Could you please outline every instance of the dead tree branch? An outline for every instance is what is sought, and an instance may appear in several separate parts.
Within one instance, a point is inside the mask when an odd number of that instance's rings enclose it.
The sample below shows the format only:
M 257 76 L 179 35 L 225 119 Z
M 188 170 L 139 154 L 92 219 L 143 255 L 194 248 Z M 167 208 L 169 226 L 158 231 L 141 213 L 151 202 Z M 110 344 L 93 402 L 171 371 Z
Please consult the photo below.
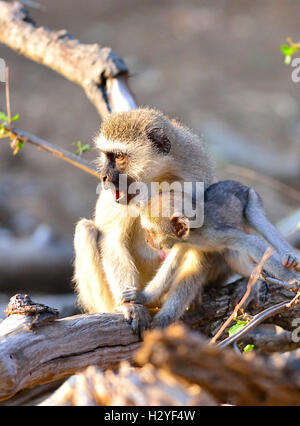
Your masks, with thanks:
M 148 365 L 140 369 L 131 368 L 128 363 L 123 362 L 117 372 L 108 371 L 104 373 L 98 368 L 93 366 L 89 367 L 84 371 L 70 378 L 52 395 L 40 404 L 44 406 L 66 406 L 97 406 L 95 405 L 124 406 L 191 406 L 216 405 L 214 399 L 204 391 L 199 388 L 192 387 L 185 384 L 170 374 L 163 370 L 157 370 L 153 366 Z
M 50 68 L 83 88 L 88 98 L 94 105 L 101 116 L 105 115 L 109 112 L 120 109 L 124 110 L 135 108 L 136 104 L 133 96 L 128 87 L 128 70 L 123 60 L 115 54 L 111 48 L 103 47 L 98 44 L 82 44 L 65 30 L 53 31 L 43 27 L 35 27 L 23 5 L 18 2 L 9 3 L 4 1 L 0 1 L 0 42 L 32 60 Z
M 19 390 L 68 377 L 83 368 L 93 364 L 100 365 L 103 369 L 116 367 L 121 360 L 130 360 L 134 351 L 139 347 L 138 337 L 133 334 L 130 327 L 120 314 L 96 314 L 94 315 L 80 315 L 58 320 L 31 333 L 25 330 L 24 325 L 30 318 L 19 315 L 12 315 L 0 323 L 0 399 L 6 399 L 16 394 Z
M 133 335 L 132 330 L 120 314 L 96 314 L 94 315 L 81 315 L 58 320 L 52 324 L 44 326 L 31 333 L 25 330 L 24 325 L 29 319 L 19 315 L 12 315 L 0 323 L 0 399 L 5 399 L 11 397 L 19 390 L 67 377 L 81 369 L 94 363 L 104 369 L 114 367 L 122 360 L 130 360 L 134 352 L 139 346 L 139 340 L 137 336 Z M 243 280 L 225 287 L 205 289 L 202 303 L 189 310 L 184 317 L 184 321 L 194 328 L 203 332 L 207 337 L 211 337 L 220 326 L 232 312 L 236 303 L 244 293 L 246 284 Z M 252 314 L 263 310 L 272 305 L 292 299 L 293 294 L 285 288 L 266 285 L 265 293 L 266 297 L 264 304 L 258 308 L 254 306 L 249 306 L 249 310 Z M 293 320 L 300 316 L 300 311 L 299 307 L 287 309 L 267 320 L 273 324 L 280 325 L 290 332 L 294 330 Z
M 144 343 L 136 356 L 136 360 L 140 365 L 151 364 L 191 383 L 197 384 L 208 392 L 220 402 L 241 405 L 300 405 L 299 367 L 294 370 L 285 367 L 279 368 L 272 367 L 268 362 L 261 358 L 253 356 L 249 358 L 238 355 L 231 349 L 220 349 L 213 345 L 208 345 L 206 340 L 198 334 L 188 330 L 181 326 L 174 326 L 162 331 L 156 330 L 147 336 Z
M 295 339 L 292 332 L 286 331 L 282 332 L 279 334 L 265 334 L 259 331 L 254 330 L 247 335 L 243 339 L 243 343 L 247 345 L 250 344 L 255 346 L 256 351 L 266 354 L 270 354 L 278 352 L 287 352 L 295 350 L 300 348 L 300 339 L 298 335 L 297 338 L 298 341 L 294 341 Z

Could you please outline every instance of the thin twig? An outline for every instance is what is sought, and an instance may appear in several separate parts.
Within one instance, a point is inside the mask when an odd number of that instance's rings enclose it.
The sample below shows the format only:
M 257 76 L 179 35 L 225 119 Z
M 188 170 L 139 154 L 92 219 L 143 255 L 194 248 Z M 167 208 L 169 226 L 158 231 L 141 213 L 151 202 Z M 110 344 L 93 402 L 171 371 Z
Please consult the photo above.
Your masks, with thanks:
M 287 302 L 282 302 L 265 310 L 254 316 L 248 324 L 232 336 L 225 339 L 217 345 L 220 349 L 230 345 L 239 340 L 246 335 L 264 321 L 269 318 L 284 311 L 284 310 L 289 309 L 294 305 L 296 305 L 299 301 L 300 296 L 300 292 L 298 292 L 293 299 Z
M 264 254 L 260 262 L 256 267 L 250 277 L 248 282 L 246 291 L 244 295 L 240 301 L 236 306 L 234 310 L 227 320 L 223 324 L 214 337 L 210 340 L 209 344 L 215 343 L 216 341 L 225 330 L 230 323 L 235 317 L 238 312 L 242 307 L 250 295 L 252 289 L 257 281 L 257 280 L 261 273 L 264 264 L 267 259 L 274 253 L 273 249 L 268 248 Z
M 223 348 L 230 345 L 239 340 L 264 321 L 268 318 L 277 314 L 288 308 L 288 302 L 282 302 L 265 310 L 254 316 L 248 324 L 233 335 L 225 339 L 216 345 L 218 346 L 216 347 Z
M 51 143 L 25 131 L 20 129 L 14 128 L 11 129 L 4 127 L 10 138 L 15 138 L 22 139 L 26 143 L 32 144 L 38 148 L 50 153 L 54 156 L 61 159 L 86 172 L 90 174 L 99 179 L 100 179 L 100 175 L 95 166 L 91 163 L 70 152 Z
M 6 82 L 5 86 L 6 96 L 6 104 L 8 120 L 9 128 L 11 128 L 11 113 L 10 98 L 9 81 L 9 69 L 10 68 L 6 67 Z

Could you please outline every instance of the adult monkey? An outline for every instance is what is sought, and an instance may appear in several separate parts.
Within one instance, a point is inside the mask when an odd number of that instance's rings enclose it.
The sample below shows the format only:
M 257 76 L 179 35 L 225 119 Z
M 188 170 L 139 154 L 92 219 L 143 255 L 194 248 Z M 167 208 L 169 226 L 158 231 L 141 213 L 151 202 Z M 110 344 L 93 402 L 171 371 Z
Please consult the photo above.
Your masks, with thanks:
M 146 108 L 139 108 L 134 110 L 108 115 L 102 123 L 99 135 L 96 139 L 96 145 L 100 151 L 101 178 L 104 185 L 113 184 L 116 190 L 102 190 L 97 202 L 94 220 L 81 219 L 76 226 L 74 241 L 75 251 L 75 271 L 74 278 L 81 306 L 88 313 L 121 311 L 131 324 L 134 331 L 142 331 L 149 326 L 150 318 L 147 310 L 144 306 L 130 303 L 121 303 L 121 297 L 125 288 L 132 287 L 142 290 L 155 273 L 160 263 L 158 255 L 145 243 L 145 235 L 138 218 L 133 217 L 128 213 L 127 206 L 120 203 L 119 174 L 126 174 L 129 183 L 136 182 L 204 182 L 205 186 L 210 185 L 215 179 L 213 167 L 202 140 L 175 120 L 171 120 L 157 110 Z

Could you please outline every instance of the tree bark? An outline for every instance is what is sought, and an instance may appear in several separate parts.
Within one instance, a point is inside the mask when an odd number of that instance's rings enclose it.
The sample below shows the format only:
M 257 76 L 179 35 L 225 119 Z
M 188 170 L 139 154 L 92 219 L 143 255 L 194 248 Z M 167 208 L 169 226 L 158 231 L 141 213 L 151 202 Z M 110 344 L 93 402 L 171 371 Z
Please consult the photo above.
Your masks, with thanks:
M 94 315 L 80 315 L 58 320 L 51 324 L 41 327 L 33 332 L 28 332 L 23 326 L 30 318 L 20 315 L 12 315 L 0 323 L 0 399 L 6 399 L 16 394 L 19 390 L 68 377 L 83 368 L 93 364 L 100 365 L 103 369 L 116 367 L 121 360 L 130 360 L 132 355 L 139 345 L 139 338 L 133 334 L 130 327 L 120 314 L 96 314 Z
M 287 365 L 276 368 L 262 358 L 252 354 L 248 357 L 238 355 L 231 349 L 220 349 L 213 345 L 208 345 L 206 339 L 196 333 L 177 325 L 163 331 L 157 330 L 146 336 L 145 341 L 135 358 L 139 365 L 144 365 L 149 363 L 155 367 L 166 371 L 178 378 L 184 379 L 192 384 L 196 384 L 206 390 L 221 403 L 229 403 L 237 405 L 300 405 L 300 382 L 299 365 L 295 365 L 295 369 Z
M 207 392 L 203 391 L 199 388 L 192 387 L 183 383 L 170 374 L 163 370 L 158 370 L 149 365 L 139 369 L 130 367 L 127 362 L 123 362 L 117 372 L 108 371 L 104 372 L 93 366 L 89 367 L 83 372 L 71 377 L 52 395 L 40 404 L 43 406 L 95 406 L 99 405 L 118 406 L 198 406 L 216 405 L 215 401 Z
M 31 319 L 20 315 L 13 315 L 4 320 L 0 325 L 0 399 L 9 398 L 22 389 L 70 376 L 80 369 L 95 364 L 104 369 L 116 367 L 121 360 L 131 360 L 134 352 L 140 345 L 138 337 L 132 333 L 131 328 L 120 314 L 94 314 L 92 315 L 80 315 L 57 320 L 53 323 L 39 328 L 33 334 L 25 330 L 24 324 Z M 245 289 L 245 281 L 239 281 L 228 286 L 217 288 L 206 288 L 203 297 L 202 303 L 187 312 L 184 319 L 189 326 L 201 331 L 210 338 L 218 328 L 232 312 L 234 305 L 241 297 Z M 284 288 L 275 285 L 265 286 L 266 301 L 259 307 L 249 306 L 249 311 L 255 313 L 277 303 L 291 299 L 293 294 Z M 287 330 L 292 331 L 296 328 L 292 321 L 300 316 L 300 306 L 284 311 L 272 318 L 267 319 L 270 323 L 283 326 Z

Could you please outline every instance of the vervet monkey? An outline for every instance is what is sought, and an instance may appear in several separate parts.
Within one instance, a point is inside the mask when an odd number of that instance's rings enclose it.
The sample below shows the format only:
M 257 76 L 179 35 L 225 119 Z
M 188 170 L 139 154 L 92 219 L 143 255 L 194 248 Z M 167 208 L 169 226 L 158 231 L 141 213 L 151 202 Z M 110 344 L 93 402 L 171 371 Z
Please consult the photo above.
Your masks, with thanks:
M 74 278 L 81 305 L 86 312 L 112 312 L 118 308 L 131 323 L 134 331 L 145 328 L 149 325 L 150 318 L 147 310 L 144 306 L 121 302 L 122 292 L 129 286 L 141 291 L 153 277 L 161 262 L 157 253 L 146 244 L 144 231 L 141 226 L 139 218 L 131 215 L 125 200 L 130 201 L 132 195 L 126 190 L 127 194 L 121 193 L 119 187 L 119 174 L 125 174 L 128 179 L 128 186 L 134 182 L 169 182 L 203 182 L 207 187 L 215 181 L 213 165 L 207 153 L 202 139 L 174 120 L 168 118 L 160 112 L 152 109 L 141 108 L 135 110 L 108 115 L 103 121 L 99 135 L 96 139 L 96 145 L 100 153 L 99 163 L 103 185 L 107 187 L 113 183 L 115 190 L 109 189 L 102 191 L 96 205 L 94 220 L 81 219 L 77 224 L 74 237 L 75 255 L 75 271 Z
M 300 275 L 294 272 L 300 267 L 300 260 L 292 248 L 266 218 L 260 197 L 254 190 L 234 181 L 224 181 L 213 184 L 204 192 L 204 223 L 202 227 L 196 228 L 190 228 L 190 219 L 184 215 L 183 211 L 175 211 L 181 205 L 182 193 L 172 194 L 171 201 L 173 210 L 170 217 L 163 217 L 162 206 L 163 192 L 154 200 L 159 206 L 157 218 L 152 215 L 153 199 L 148 202 L 145 209 L 141 211 L 141 224 L 147 230 L 146 240 L 152 248 L 160 251 L 165 260 L 155 276 L 141 292 L 131 288 L 126 289 L 122 295 L 122 299 L 126 302 L 132 301 L 143 304 L 162 304 L 162 308 L 154 317 L 152 327 L 164 327 L 179 319 L 185 309 L 200 291 L 204 285 L 216 283 L 221 284 L 234 272 L 246 277 L 250 276 L 255 266 L 259 263 L 270 244 L 277 252 L 266 260 L 263 267 L 266 272 L 276 278 L 291 282 L 300 282 Z M 248 232 L 254 231 L 260 230 L 265 239 Z M 256 218 L 253 223 L 254 214 Z

